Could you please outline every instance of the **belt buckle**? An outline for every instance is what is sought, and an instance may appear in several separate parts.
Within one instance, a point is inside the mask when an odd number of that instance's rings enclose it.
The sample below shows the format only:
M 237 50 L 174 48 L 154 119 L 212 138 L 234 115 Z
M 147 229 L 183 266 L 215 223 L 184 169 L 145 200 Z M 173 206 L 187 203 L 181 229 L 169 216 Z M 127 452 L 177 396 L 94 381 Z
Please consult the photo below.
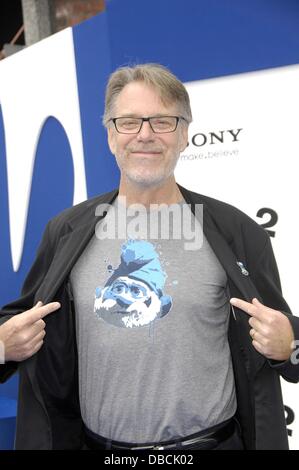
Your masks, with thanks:
M 164 450 L 164 446 L 156 445 L 150 445 L 148 446 L 141 446 L 131 447 L 130 450 Z

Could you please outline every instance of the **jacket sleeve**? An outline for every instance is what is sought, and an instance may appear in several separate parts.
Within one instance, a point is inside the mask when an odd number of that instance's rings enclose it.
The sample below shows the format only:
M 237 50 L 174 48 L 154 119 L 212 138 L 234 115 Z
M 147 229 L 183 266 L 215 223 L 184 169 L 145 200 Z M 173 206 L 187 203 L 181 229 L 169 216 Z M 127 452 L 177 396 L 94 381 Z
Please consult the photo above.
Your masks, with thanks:
M 53 254 L 51 247 L 49 234 L 50 228 L 50 221 L 46 228 L 36 255 L 35 260 L 25 280 L 20 298 L 4 306 L 0 310 L 0 328 L 3 323 L 13 316 L 31 308 L 34 304 L 34 298 L 36 293 L 44 278 L 51 263 Z M 17 369 L 18 363 L 10 361 L 4 364 L 0 364 L 0 383 L 5 382 Z
M 287 315 L 293 328 L 295 340 L 299 346 L 299 318 L 293 315 L 281 292 L 281 285 L 277 266 L 272 247 L 269 236 L 261 255 L 254 274 L 255 283 L 263 299 L 265 305 L 280 311 Z M 295 350 L 288 360 L 283 362 L 268 360 L 269 365 L 274 369 L 287 381 L 295 383 L 299 382 L 299 353 Z
M 268 361 L 271 367 L 281 374 L 287 381 L 295 383 L 299 382 L 299 370 L 298 372 L 299 366 L 299 318 L 293 315 L 287 314 L 288 317 L 293 329 L 294 333 L 295 340 L 294 345 L 294 350 L 289 359 L 289 360 L 283 362 L 275 361 L 270 360 Z

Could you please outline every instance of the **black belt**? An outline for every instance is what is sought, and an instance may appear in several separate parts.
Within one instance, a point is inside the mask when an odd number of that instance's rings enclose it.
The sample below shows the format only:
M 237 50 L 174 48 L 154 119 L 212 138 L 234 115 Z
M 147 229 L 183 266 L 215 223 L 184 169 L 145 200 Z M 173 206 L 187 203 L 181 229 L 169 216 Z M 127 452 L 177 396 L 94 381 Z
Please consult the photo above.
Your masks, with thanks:
M 138 443 L 126 443 L 107 439 L 92 432 L 92 431 L 85 427 L 84 431 L 85 435 L 85 442 L 88 448 L 94 450 L 104 449 L 127 450 L 153 450 L 176 449 L 191 448 L 195 445 L 197 449 L 212 449 L 218 446 L 222 442 L 232 436 L 236 428 L 236 423 L 233 418 L 218 425 L 195 434 L 179 439 L 157 443 L 146 443 L 142 444 Z

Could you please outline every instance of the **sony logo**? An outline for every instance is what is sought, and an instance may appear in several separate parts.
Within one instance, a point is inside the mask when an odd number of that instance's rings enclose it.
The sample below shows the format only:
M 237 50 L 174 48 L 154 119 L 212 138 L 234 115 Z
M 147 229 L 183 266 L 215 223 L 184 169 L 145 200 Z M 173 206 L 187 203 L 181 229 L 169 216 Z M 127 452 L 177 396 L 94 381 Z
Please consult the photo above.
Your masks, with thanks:
M 209 132 L 205 133 L 201 132 L 194 134 L 191 139 L 192 144 L 197 147 L 201 147 L 205 145 L 212 145 L 221 143 L 221 144 L 229 142 L 238 142 L 240 132 L 244 129 L 240 128 L 238 129 L 233 129 L 214 131 Z

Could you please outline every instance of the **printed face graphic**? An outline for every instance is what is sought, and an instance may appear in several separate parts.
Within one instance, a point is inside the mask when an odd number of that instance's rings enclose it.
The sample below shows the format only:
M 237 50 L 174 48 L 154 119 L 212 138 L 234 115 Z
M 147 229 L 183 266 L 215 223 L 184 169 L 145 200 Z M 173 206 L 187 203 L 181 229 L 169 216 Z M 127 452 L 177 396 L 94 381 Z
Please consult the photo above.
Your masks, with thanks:
M 121 258 L 119 266 L 115 269 L 103 288 L 97 287 L 95 292 L 94 311 L 97 316 L 112 325 L 125 328 L 134 328 L 148 325 L 155 320 L 164 316 L 170 311 L 172 304 L 172 298 L 168 295 L 164 295 L 163 291 L 167 274 L 162 270 L 158 254 L 155 249 L 154 245 L 144 240 L 130 240 L 121 247 Z
M 157 294 L 148 286 L 143 282 L 124 276 L 118 278 L 110 285 L 101 290 L 97 288 L 95 303 L 95 313 L 109 323 L 119 327 L 132 328 L 146 325 L 162 314 L 162 304 Z

